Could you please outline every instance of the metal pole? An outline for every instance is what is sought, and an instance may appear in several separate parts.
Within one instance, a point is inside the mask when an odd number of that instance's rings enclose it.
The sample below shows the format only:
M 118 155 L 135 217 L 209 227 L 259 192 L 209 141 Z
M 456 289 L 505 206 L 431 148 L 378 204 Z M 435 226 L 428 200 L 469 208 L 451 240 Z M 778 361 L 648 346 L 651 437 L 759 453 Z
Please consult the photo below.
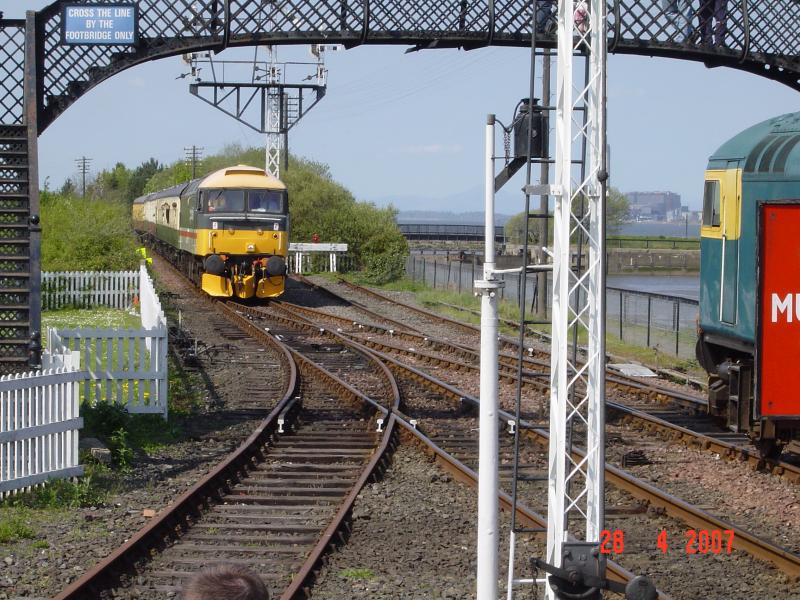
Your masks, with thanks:
M 536 316 L 537 320 L 544 320 L 547 316 L 548 282 L 548 274 L 545 270 L 537 273 L 537 293 Z M 551 106 L 551 88 L 550 84 L 552 56 L 550 49 L 545 49 L 542 66 L 542 106 Z M 539 265 L 547 262 L 547 257 L 543 250 L 548 244 L 549 231 L 548 220 L 542 215 L 539 219 L 539 244 L 536 252 Z M 541 184 L 546 185 L 550 183 L 550 164 L 546 159 L 541 166 Z M 549 196 L 544 194 L 540 198 L 539 213 L 546 216 L 549 212 Z M 546 111 L 548 128 L 552 111 Z M 549 157 L 549 147 L 544 154 Z
M 494 231 L 494 115 L 488 115 L 486 129 L 485 197 L 485 252 L 483 280 L 475 281 L 475 286 L 481 295 L 480 407 L 479 436 L 479 483 L 477 561 L 477 600 L 496 600 L 498 596 L 498 552 L 499 506 L 498 497 L 499 485 L 498 464 L 499 460 L 498 423 L 498 319 L 496 290 L 502 285 L 494 279 L 495 259 L 494 236 L 488 234 Z
M 28 193 L 29 225 L 29 292 L 28 301 L 29 341 L 28 366 L 35 368 L 41 366 L 41 235 L 38 158 L 38 136 L 39 104 L 41 96 L 43 62 L 44 58 L 43 37 L 37 22 L 37 12 L 27 10 L 26 15 L 24 86 L 24 117 L 27 128 Z
M 675 346 L 676 352 L 676 356 L 680 355 L 679 354 L 679 345 L 680 323 L 680 301 L 676 301 L 676 342 Z
M 646 347 L 650 348 L 651 338 L 651 305 L 652 297 L 648 295 L 647 300 L 647 324 L 646 343 Z

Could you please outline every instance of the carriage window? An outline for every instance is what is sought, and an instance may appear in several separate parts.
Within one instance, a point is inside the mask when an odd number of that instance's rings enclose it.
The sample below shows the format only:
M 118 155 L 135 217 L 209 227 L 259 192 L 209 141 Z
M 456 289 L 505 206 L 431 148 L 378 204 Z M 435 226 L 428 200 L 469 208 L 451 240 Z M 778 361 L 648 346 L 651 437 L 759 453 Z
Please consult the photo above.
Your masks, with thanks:
M 710 180 L 705 182 L 705 187 L 703 207 L 703 226 L 716 227 L 720 226 L 720 182 L 717 180 Z
M 282 200 L 282 192 L 267 190 L 250 190 L 248 193 L 248 212 L 254 212 L 283 213 Z
M 206 190 L 203 195 L 206 199 L 206 207 L 209 212 L 244 212 L 244 200 L 245 194 L 244 190 Z

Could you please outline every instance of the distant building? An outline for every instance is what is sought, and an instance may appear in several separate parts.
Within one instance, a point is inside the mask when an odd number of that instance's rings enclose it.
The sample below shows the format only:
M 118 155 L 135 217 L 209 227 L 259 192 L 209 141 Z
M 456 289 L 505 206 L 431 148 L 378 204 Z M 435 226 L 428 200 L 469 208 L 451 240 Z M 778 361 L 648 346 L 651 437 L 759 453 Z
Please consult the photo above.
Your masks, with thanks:
M 638 221 L 664 221 L 668 222 L 681 220 L 682 214 L 681 196 L 672 192 L 631 192 L 626 194 L 629 204 L 629 214 L 632 219 Z

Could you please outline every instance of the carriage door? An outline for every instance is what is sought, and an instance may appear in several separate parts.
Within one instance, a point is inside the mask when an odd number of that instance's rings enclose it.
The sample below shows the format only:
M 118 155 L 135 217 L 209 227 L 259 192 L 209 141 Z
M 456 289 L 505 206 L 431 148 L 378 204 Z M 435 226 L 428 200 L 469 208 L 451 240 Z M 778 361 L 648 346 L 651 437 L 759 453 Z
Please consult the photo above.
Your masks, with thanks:
M 720 310 L 719 315 L 720 321 L 729 324 L 735 324 L 737 313 L 738 285 L 739 245 L 741 196 L 740 183 L 740 161 L 729 161 L 723 178 L 721 194 L 722 255 L 720 279 Z

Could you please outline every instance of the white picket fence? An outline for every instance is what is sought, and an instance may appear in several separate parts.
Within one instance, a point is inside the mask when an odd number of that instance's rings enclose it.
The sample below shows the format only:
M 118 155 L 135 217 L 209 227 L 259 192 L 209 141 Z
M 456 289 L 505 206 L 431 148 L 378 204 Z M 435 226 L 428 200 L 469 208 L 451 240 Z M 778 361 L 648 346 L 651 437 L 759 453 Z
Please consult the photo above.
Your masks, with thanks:
M 18 490 L 24 490 L 53 478 L 77 477 L 83 474 L 83 467 L 78 464 L 78 431 L 83 425 L 83 420 L 79 416 L 79 399 L 78 386 L 85 376 L 68 357 L 61 357 L 61 362 L 68 364 L 62 368 L 0 377 L 0 498 Z
M 50 306 L 98 305 L 125 308 L 133 302 L 133 296 L 138 294 L 141 304 L 141 328 L 129 330 L 95 329 L 49 329 L 47 349 L 43 356 L 43 371 L 0 377 L 0 497 L 45 482 L 49 479 L 79 476 L 84 472 L 78 461 L 78 430 L 84 425 L 79 415 L 79 403 L 113 402 L 125 405 L 130 413 L 158 413 L 167 419 L 167 322 L 148 273 L 143 263 L 133 282 L 126 271 L 116 278 L 113 273 L 76 274 L 72 273 L 50 273 L 51 281 L 66 283 Z
M 82 401 L 91 403 L 106 402 L 124 405 L 130 413 L 159 413 L 166 419 L 168 415 L 167 397 L 168 393 L 167 350 L 168 330 L 165 316 L 152 282 L 143 263 L 138 274 L 138 287 L 141 312 L 141 327 L 136 329 L 49 329 L 47 347 L 59 355 L 68 351 L 79 352 L 82 368 L 88 373 L 82 387 Z
M 122 309 L 129 308 L 139 293 L 140 281 L 140 273 L 135 271 L 107 272 L 88 271 L 84 272 L 43 272 L 41 280 L 42 286 L 42 310 L 54 310 L 67 307 L 86 308 L 101 306 Z

